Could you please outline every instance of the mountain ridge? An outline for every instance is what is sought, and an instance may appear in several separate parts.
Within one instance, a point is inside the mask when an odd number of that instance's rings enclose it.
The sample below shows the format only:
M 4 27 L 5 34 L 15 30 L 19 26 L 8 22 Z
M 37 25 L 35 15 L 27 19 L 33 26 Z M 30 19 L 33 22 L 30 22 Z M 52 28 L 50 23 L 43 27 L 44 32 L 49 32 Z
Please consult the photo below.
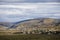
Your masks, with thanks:
M 14 23 L 12 23 L 14 24 L 9 27 L 3 26 L 4 25 L 0 26 L 0 33 L 1 31 L 7 33 L 5 34 L 10 33 L 8 34 L 12 33 L 12 34 L 21 32 L 25 33 L 23 32 L 29 32 L 27 33 L 34 31 L 46 31 L 44 32 L 48 31 L 46 32 L 51 31 L 60 31 L 60 19 L 56 19 L 46 18 L 35 18 L 37 19 L 32 19 L 21 21 Z M 7 25 L 9 26 L 8 23 Z
M 15 25 L 18 24 L 25 22 L 32 20 L 39 20 L 50 19 L 54 19 L 52 18 L 33 18 L 35 19 L 31 19 L 20 21 L 12 23 L 8 22 L 0 22 L 0 25 L 12 28 L 14 28 Z M 55 19 L 53 20 L 58 20 L 59 22 L 60 19 Z

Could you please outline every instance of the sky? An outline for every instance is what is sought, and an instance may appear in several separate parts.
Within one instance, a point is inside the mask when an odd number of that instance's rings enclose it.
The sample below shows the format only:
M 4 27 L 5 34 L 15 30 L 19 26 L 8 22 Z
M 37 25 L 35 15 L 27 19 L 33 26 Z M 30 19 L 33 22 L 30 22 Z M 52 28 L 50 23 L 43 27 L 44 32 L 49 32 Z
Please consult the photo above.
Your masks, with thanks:
M 20 2 L 18 3 L 23 2 L 29 2 L 27 3 L 31 2 L 29 3 L 35 2 L 33 3 L 40 2 L 60 2 L 60 0 L 0 0 L 2 2 L 11 2 L 9 3 L 15 2 L 13 3 L 17 2 L 15 3 Z
M 58 19 L 56 18 L 60 19 L 60 2 L 59 4 L 60 0 L 0 0 L 0 22 L 16 22 L 29 19 L 38 18 L 42 17 L 45 18 L 55 18 Z

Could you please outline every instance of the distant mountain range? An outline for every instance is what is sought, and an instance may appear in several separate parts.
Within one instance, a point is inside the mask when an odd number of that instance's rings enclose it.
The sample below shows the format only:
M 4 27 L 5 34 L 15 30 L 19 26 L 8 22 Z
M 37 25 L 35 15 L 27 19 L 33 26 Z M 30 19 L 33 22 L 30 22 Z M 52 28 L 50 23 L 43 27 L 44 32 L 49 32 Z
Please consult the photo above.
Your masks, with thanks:
M 48 25 L 46 24 L 50 24 L 49 22 L 51 22 L 51 25 L 52 24 L 59 25 L 60 23 L 60 19 L 56 19 L 50 18 L 36 18 L 34 19 L 30 19 L 17 22 L 13 23 L 7 22 L 0 22 L 0 25 L 11 28 L 14 28 L 18 25 L 24 23 L 30 23 L 30 24 L 36 22 L 37 21 L 39 23 Z M 46 23 L 43 22 L 47 21 L 46 22 Z M 30 22 L 31 21 L 33 22 Z M 32 24 L 32 25 L 33 25 L 34 24 Z M 58 24 L 58 23 L 59 23 L 59 24 Z
M 0 25 L 7 27 L 11 27 L 14 23 L 6 22 L 0 22 Z
M 42 30 L 43 29 L 44 31 L 46 27 L 49 31 L 50 30 L 53 28 L 53 30 L 59 30 L 60 32 L 60 19 L 56 19 L 48 18 L 34 18 L 36 19 L 32 19 L 21 21 L 14 23 L 4 22 L 0 22 L 0 31 L 4 29 L 7 31 L 7 30 L 12 31 L 17 31 L 15 32 L 20 31 L 26 31 L 39 30 L 37 29 Z

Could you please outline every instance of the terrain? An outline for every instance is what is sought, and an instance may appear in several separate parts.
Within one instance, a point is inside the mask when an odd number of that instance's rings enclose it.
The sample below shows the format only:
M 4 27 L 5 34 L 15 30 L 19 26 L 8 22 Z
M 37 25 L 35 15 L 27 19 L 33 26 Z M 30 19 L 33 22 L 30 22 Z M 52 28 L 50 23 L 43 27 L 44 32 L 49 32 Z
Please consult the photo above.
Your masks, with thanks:
M 28 35 L 0 35 L 0 40 L 60 40 L 60 35 L 52 35 L 40 34 L 30 34 Z
M 48 18 L 34 18 L 36 19 L 32 19 L 21 21 L 14 23 L 9 23 L 11 24 L 7 23 L 0 23 L 0 32 L 2 36 L 3 33 L 8 34 L 35 34 L 48 33 L 46 32 L 50 33 L 55 32 L 53 33 L 60 32 L 60 19 L 56 19 Z
M 37 18 L 35 19 L 31 19 L 17 22 L 13 23 L 5 22 L 0 22 L 0 40 L 60 40 L 60 19 L 56 19 L 48 18 Z
M 39 18 L 41 19 L 38 18 L 36 19 L 25 20 L 19 23 L 19 22 L 12 27 L 15 27 L 16 30 L 20 30 L 20 32 L 22 32 L 26 34 L 27 33 L 28 34 L 32 33 L 33 34 L 39 34 L 43 32 L 54 32 L 59 31 L 60 33 L 60 20 L 59 22 L 60 19 L 56 19 L 48 18 Z M 19 33 L 18 31 L 16 34 Z

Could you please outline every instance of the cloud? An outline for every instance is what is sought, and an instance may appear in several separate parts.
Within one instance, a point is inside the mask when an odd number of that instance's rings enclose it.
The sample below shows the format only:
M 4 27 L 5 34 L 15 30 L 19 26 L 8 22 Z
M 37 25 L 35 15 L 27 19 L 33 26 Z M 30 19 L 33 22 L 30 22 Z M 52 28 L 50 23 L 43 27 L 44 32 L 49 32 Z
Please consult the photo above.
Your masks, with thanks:
M 0 1 L 5 2 L 60 2 L 60 0 L 0 0 Z
M 14 5 L 24 3 L 60 3 L 60 0 L 0 0 L 0 5 L 5 4 L 9 4 L 13 5 L 14 3 Z
M 34 10 L 35 14 L 37 12 L 41 13 L 46 13 L 52 11 L 50 12 L 55 12 L 53 11 L 58 12 L 59 12 L 60 5 L 59 7 L 57 4 L 57 6 L 53 4 L 54 5 L 46 4 L 26 4 L 22 5 L 0 5 L 0 9 L 3 10 L 5 10 L 4 14 L 7 10 L 8 11 L 10 15 L 11 13 L 9 11 L 13 12 L 14 15 L 16 12 L 20 12 L 24 11 L 28 13 L 29 12 L 31 11 L 32 13 Z M 45 12 L 43 12 L 43 11 L 44 11 Z M 15 13 L 14 14 L 14 12 L 15 12 Z
M 0 0 L 2 2 L 14 2 L 21 1 L 25 1 L 23 0 Z
M 52 4 L 38 4 L 40 3 L 36 4 L 31 4 L 33 3 L 29 4 L 25 4 L 15 5 L 0 5 L 0 18 L 1 20 L 0 21 L 4 21 L 15 22 L 24 20 L 29 19 L 41 17 L 45 17 L 54 18 L 59 18 L 60 16 L 60 5 Z

